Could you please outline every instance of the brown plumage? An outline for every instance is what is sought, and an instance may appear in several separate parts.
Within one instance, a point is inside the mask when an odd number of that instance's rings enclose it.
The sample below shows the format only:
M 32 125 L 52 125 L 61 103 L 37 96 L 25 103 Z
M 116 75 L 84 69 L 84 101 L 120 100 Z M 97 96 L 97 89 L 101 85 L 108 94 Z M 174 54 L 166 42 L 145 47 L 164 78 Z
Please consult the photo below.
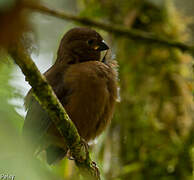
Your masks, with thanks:
M 94 30 L 87 28 L 74 28 L 66 33 L 62 39 L 58 51 L 56 63 L 44 74 L 52 87 L 58 98 L 66 110 L 71 119 L 76 126 L 80 135 L 84 140 L 88 141 L 93 139 L 103 131 L 109 123 L 112 117 L 117 96 L 117 74 L 114 68 L 114 61 L 110 60 L 105 60 L 105 62 L 100 62 L 100 57 L 101 51 L 109 49 L 108 47 L 103 41 L 102 37 Z M 23 129 L 23 133 L 26 138 L 31 140 L 36 150 L 39 146 L 47 151 L 47 160 L 50 165 L 57 160 L 62 158 L 66 155 L 67 147 L 59 133 L 47 114 L 33 97 L 31 91 L 27 94 L 26 100 L 27 114 Z

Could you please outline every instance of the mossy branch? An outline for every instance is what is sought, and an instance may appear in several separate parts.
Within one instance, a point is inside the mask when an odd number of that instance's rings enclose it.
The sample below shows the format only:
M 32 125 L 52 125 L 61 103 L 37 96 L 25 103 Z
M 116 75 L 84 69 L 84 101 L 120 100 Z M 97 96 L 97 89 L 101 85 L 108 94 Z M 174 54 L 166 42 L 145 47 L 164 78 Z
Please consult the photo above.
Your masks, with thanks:
M 47 7 L 48 6 L 37 4 L 26 4 L 26 7 L 32 10 L 36 11 L 53 16 L 65 20 L 75 21 L 84 25 L 90 26 L 102 29 L 108 32 L 112 33 L 116 35 L 122 36 L 145 43 L 156 43 L 168 48 L 171 47 L 177 48 L 184 52 L 186 51 L 192 54 L 194 54 L 194 46 L 190 46 L 184 43 L 180 42 L 174 41 L 160 37 L 157 35 L 142 31 L 134 29 L 128 29 L 122 26 L 112 25 L 114 24 L 108 24 L 101 22 L 95 21 L 88 18 L 78 16 L 66 13 L 62 11 Z
M 81 174 L 89 179 L 99 180 L 100 176 L 97 168 L 90 158 L 89 154 L 82 141 L 75 126 L 71 120 L 63 107 L 57 98 L 51 87 L 47 82 L 46 79 L 40 72 L 31 58 L 21 44 L 9 49 L 9 53 L 14 60 L 17 65 L 19 66 L 26 78 L 26 79 L 32 87 L 34 95 L 43 108 L 47 111 L 53 122 L 56 126 L 60 133 L 64 138 L 64 143 L 66 143 L 69 148 L 77 166 L 79 167 Z

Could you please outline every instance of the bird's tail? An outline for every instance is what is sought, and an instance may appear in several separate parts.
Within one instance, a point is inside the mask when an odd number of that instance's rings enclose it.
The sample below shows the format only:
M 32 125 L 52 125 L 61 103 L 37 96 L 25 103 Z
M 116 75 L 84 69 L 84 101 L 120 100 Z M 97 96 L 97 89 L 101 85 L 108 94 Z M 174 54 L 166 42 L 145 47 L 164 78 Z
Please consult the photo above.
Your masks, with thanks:
M 52 145 L 50 145 L 46 150 L 46 154 L 47 162 L 50 166 L 51 165 L 55 163 L 56 163 L 61 160 L 66 156 L 68 149 L 69 148 L 64 149 L 66 148 L 62 148 L 58 146 Z

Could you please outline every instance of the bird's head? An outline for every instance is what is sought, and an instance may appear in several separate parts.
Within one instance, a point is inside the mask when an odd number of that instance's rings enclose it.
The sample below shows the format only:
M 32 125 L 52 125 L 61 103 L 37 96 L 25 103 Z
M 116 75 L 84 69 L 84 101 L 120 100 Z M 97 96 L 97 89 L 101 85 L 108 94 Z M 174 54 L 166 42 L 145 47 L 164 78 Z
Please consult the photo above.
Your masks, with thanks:
M 66 33 L 62 39 L 58 50 L 57 57 L 57 61 L 68 61 L 65 63 L 69 64 L 73 64 L 88 61 L 99 61 L 101 57 L 101 51 L 103 51 L 109 49 L 109 48 L 104 42 L 102 37 L 96 31 L 89 28 L 73 28 Z

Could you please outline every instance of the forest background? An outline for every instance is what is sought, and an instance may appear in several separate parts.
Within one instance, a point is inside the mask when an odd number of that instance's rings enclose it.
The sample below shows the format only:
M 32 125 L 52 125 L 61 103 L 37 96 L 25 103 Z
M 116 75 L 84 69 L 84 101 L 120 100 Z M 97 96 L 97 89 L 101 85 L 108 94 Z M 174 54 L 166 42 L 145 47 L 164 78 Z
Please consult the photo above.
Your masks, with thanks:
M 109 45 L 119 65 L 119 79 L 121 101 L 117 105 L 113 120 L 109 128 L 95 142 L 91 147 L 91 157 L 98 165 L 101 175 L 101 179 L 108 180 L 156 180 L 194 180 L 194 113 L 193 90 L 193 60 L 192 53 L 185 51 L 181 48 L 177 48 L 168 42 L 181 42 L 190 46 L 194 45 L 194 4 L 193 0 L 123 0 L 119 1 L 113 0 L 45 0 L 41 3 L 53 10 L 61 10 L 66 13 L 73 14 L 80 18 L 86 17 L 91 20 L 108 24 L 113 27 L 112 31 L 104 29 L 103 26 L 94 27 L 105 39 Z M 25 115 L 25 110 L 23 104 L 25 96 L 30 87 L 20 69 L 9 55 L 1 50 L 0 58 L 0 175 L 9 174 L 20 180 L 30 179 L 34 180 L 77 179 L 77 169 L 73 162 L 66 159 L 53 166 L 48 166 L 44 159 L 44 154 L 36 159 L 30 159 L 25 154 L 25 147 L 20 144 L 20 137 Z M 46 13 L 34 10 L 28 10 L 26 19 L 22 23 L 30 25 L 30 30 L 24 30 L 17 27 L 20 23 L 20 19 L 12 16 L 11 20 L 16 21 L 16 26 L 10 31 L 6 31 L 6 36 L 0 33 L 0 45 L 6 47 L 12 32 L 13 37 L 19 35 L 15 31 L 26 35 L 26 39 L 31 42 L 25 41 L 32 58 L 41 72 L 45 71 L 55 62 L 56 51 L 61 38 L 66 31 L 73 27 L 82 26 L 82 22 L 55 17 Z M 165 39 L 166 43 L 152 42 L 146 39 L 126 36 L 114 31 L 117 26 L 138 32 L 144 32 L 155 35 L 155 39 Z M 16 1 L 12 0 L 7 1 L 1 0 L 0 5 L 0 19 L 7 7 L 13 8 Z M 0 22 L 0 28 L 11 28 L 5 24 Z

